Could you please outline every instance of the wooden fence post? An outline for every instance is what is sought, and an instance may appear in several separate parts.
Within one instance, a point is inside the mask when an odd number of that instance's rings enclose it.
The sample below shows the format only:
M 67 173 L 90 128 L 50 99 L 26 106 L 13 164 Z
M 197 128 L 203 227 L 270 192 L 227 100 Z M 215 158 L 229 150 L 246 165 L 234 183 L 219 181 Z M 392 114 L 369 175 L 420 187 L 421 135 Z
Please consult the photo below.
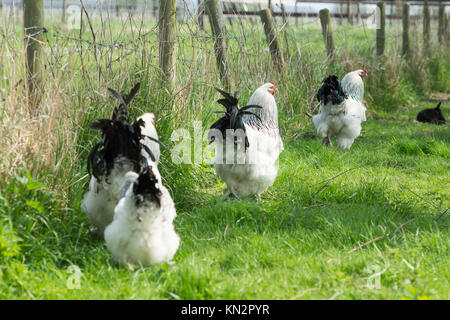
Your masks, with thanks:
M 284 5 L 285 4 L 281 3 L 282 18 L 283 24 L 283 36 L 285 44 L 285 56 L 288 61 L 290 58 L 289 42 L 288 38 L 287 29 L 288 25 L 288 21 Z
M 352 9 L 351 0 L 348 0 L 347 3 L 347 15 L 348 23 L 353 24 L 353 16 Z
M 164 75 L 164 79 L 167 89 L 171 92 L 175 86 L 175 76 L 176 66 L 175 62 L 176 58 L 175 52 L 176 46 L 176 0 L 160 0 L 159 5 L 159 57 L 160 67 Z
M 152 12 L 153 16 L 155 19 L 156 20 L 158 19 L 157 14 L 158 16 L 158 0 L 152 0 L 153 5 L 152 6 Z
M 42 93 L 42 75 L 43 63 L 41 58 L 42 54 L 42 47 L 44 28 L 44 0 L 23 0 L 23 20 L 25 40 L 26 55 L 25 64 L 28 92 L 28 99 L 30 107 L 30 111 L 34 113 L 39 105 Z
M 409 36 L 410 24 L 410 5 L 409 3 L 405 3 L 403 7 L 402 16 L 403 14 L 403 42 L 402 55 L 406 57 L 410 57 L 410 40 Z
M 447 46 L 450 46 L 450 35 L 449 24 L 450 20 L 448 15 L 446 12 L 444 18 L 445 18 L 444 25 L 444 31 L 445 39 Z
M 423 21 L 423 32 L 424 48 L 425 52 L 429 52 L 430 46 L 430 11 L 428 3 L 428 0 L 424 0 L 424 7 L 423 12 L 424 16 Z
M 62 7 L 62 12 L 61 23 L 64 24 L 66 23 L 66 11 L 67 5 L 66 0 L 63 0 Z
M 227 59 L 227 54 L 225 36 L 226 35 L 224 22 L 223 13 L 221 9 L 219 0 L 206 0 L 205 3 L 208 16 L 211 27 L 212 32 L 214 39 L 214 47 L 216 58 L 217 65 L 219 70 L 221 80 L 223 85 L 226 90 L 230 90 L 231 86 L 231 79 L 229 67 Z
M 281 51 L 281 47 L 276 33 L 276 29 L 272 15 L 270 9 L 262 9 L 259 13 L 261 20 L 263 24 L 266 37 L 272 57 L 274 63 L 278 71 L 283 74 L 286 72 L 285 66 L 285 62 Z
M 376 38 L 376 52 L 378 56 L 380 56 L 384 54 L 385 46 L 385 3 L 383 2 L 378 2 L 377 5 L 377 13 L 380 17 L 376 17 L 377 21 Z
M 445 8 L 442 4 L 439 6 L 438 17 L 438 40 L 440 44 L 444 44 L 446 38 L 445 31 L 446 31 L 445 24 Z
M 116 17 L 119 18 L 120 16 L 120 7 L 118 2 L 117 1 L 117 0 L 116 1 L 115 5 L 115 9 Z
M 197 8 L 198 17 L 197 15 L 198 25 L 200 30 L 204 30 L 204 4 L 203 0 L 198 0 L 198 10 Z
M 325 43 L 325 45 L 327 52 L 327 57 L 329 61 L 330 61 L 334 60 L 335 56 L 335 51 L 334 42 L 331 25 L 331 21 L 330 14 L 328 9 L 323 9 L 319 11 L 319 12 L 322 29 L 323 38 Z

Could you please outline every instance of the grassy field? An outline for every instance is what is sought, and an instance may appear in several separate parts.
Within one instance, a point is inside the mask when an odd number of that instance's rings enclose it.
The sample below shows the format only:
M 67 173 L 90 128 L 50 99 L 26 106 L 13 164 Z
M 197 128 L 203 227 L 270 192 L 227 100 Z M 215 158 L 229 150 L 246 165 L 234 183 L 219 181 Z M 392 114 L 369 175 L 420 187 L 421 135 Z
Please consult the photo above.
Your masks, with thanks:
M 183 242 L 172 264 L 140 269 L 132 271 L 112 266 L 104 243 L 88 236 L 89 225 L 85 216 L 78 208 L 81 198 L 74 198 L 72 206 L 67 207 L 57 201 L 50 187 L 26 177 L 18 178 L 1 191 L 0 208 L 7 216 L 2 215 L 1 253 L 2 260 L 0 298 L 90 299 L 94 298 L 155 299 L 306 299 L 314 298 L 361 299 L 448 299 L 449 278 L 449 258 L 448 215 L 440 215 L 449 205 L 449 177 L 450 135 L 447 127 L 412 123 L 413 112 L 402 112 L 392 118 L 368 119 L 362 134 L 350 152 L 325 147 L 314 136 L 312 127 L 301 133 L 288 134 L 285 138 L 285 150 L 280 157 L 280 172 L 275 184 L 260 200 L 221 200 L 223 184 L 214 177 L 211 169 L 207 169 L 212 185 L 206 188 L 187 188 L 183 192 L 192 193 L 201 201 L 188 205 L 179 204 L 175 226 Z M 73 277 L 72 264 L 81 268 L 80 288 L 71 290 L 69 280 Z M 367 278 L 380 271 L 379 283 Z M 358 250 L 354 249 L 373 240 Z
M 404 299 L 449 299 L 449 240 L 448 227 L 450 135 L 448 127 L 413 122 L 419 109 L 435 106 L 428 98 L 438 93 L 447 96 L 450 83 L 449 50 L 436 46 L 428 57 L 419 46 L 408 63 L 399 56 L 398 27 L 388 29 L 389 41 L 387 56 L 381 59 L 373 55 L 375 31 L 344 25 L 336 28 L 337 62 L 331 65 L 325 64 L 323 42 L 317 24 L 288 29 L 288 74 L 283 80 L 274 72 L 261 26 L 252 28 L 246 23 L 228 28 L 228 45 L 234 84 L 244 102 L 263 81 L 276 80 L 279 90 L 276 95 L 280 111 L 280 122 L 285 148 L 280 157 L 279 175 L 275 183 L 259 200 L 222 200 L 225 186 L 208 165 L 174 165 L 168 153 L 163 153 L 160 170 L 176 204 L 178 216 L 174 225 L 183 242 L 172 264 L 130 270 L 113 266 L 104 242 L 90 236 L 88 218 L 79 208 L 88 180 L 85 163 L 88 152 L 100 137 L 87 127 L 93 119 L 110 115 L 114 100 L 106 92 L 107 86 L 126 91 L 138 80 L 144 85 L 131 106 L 133 116 L 149 110 L 156 112 L 161 140 L 171 146 L 170 137 L 173 130 L 200 119 L 205 130 L 214 121 L 213 111 L 218 110 L 212 86 L 220 86 L 211 41 L 205 41 L 207 32 L 192 31 L 193 23 L 181 23 L 177 65 L 177 92 L 171 96 L 161 87 L 157 67 L 157 43 L 152 24 L 140 26 L 133 23 L 111 24 L 104 28 L 96 21 L 97 41 L 107 43 L 124 40 L 135 51 L 97 46 L 97 62 L 91 45 L 57 37 L 78 37 L 78 32 L 65 30 L 56 23 L 49 27 L 47 79 L 41 117 L 28 119 L 21 81 L 21 41 L 13 38 L 0 48 L 0 54 L 9 60 L 1 71 L 0 172 L 4 178 L 0 183 L 0 299 Z M 350 151 L 326 147 L 315 137 L 314 128 L 305 113 L 315 111 L 314 95 L 323 77 L 330 73 L 344 74 L 362 66 L 370 70 L 366 82 L 367 121 Z M 149 33 L 146 43 L 140 41 L 140 31 Z M 450 113 L 449 104 L 443 103 L 444 116 Z M 2 28 L 4 35 L 12 32 L 6 24 Z M 89 39 L 90 30 L 84 30 L 82 38 Z M 415 44 L 421 35 L 414 33 Z

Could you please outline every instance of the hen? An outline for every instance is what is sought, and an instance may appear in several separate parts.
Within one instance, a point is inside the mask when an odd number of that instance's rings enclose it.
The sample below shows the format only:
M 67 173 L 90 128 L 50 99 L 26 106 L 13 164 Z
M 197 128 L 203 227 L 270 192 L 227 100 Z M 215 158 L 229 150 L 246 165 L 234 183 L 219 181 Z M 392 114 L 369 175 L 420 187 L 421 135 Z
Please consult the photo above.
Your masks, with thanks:
M 328 145 L 332 145 L 331 141 L 331 137 L 336 137 L 338 146 L 344 149 L 349 149 L 352 145 L 355 139 L 360 135 L 361 129 L 361 122 L 366 121 L 365 113 L 366 109 L 363 104 L 364 86 L 362 79 L 366 74 L 366 70 L 362 69 L 347 74 L 340 83 L 335 75 L 329 76 L 323 80 L 323 84 L 317 94 L 317 98 L 320 102 L 319 113 L 313 116 L 312 120 L 316 128 L 318 136 Z
M 158 263 L 171 261 L 179 246 L 180 240 L 174 229 L 173 224 L 176 214 L 174 203 L 168 191 L 162 184 L 161 177 L 155 164 L 150 164 L 139 174 L 129 171 L 125 176 L 119 202 L 115 208 L 114 221 L 106 227 L 104 235 L 107 247 L 115 261 L 122 265 L 131 267 L 135 265 L 147 266 Z
M 84 198 L 81 205 L 82 210 L 87 213 L 89 220 L 93 227 L 91 231 L 96 234 L 103 236 L 104 228 L 113 220 L 114 208 L 117 203 L 125 174 L 129 171 L 140 172 L 141 168 L 147 166 L 149 162 L 157 162 L 160 155 L 159 141 L 154 124 L 154 114 L 147 113 L 138 118 L 130 125 L 127 107 L 140 87 L 138 83 L 125 98 L 110 88 L 111 93 L 119 99 L 120 105 L 114 110 L 112 119 L 100 119 L 91 123 L 91 128 L 102 132 L 102 141 L 94 146 L 88 157 L 88 171 L 91 176 L 89 189 Z
M 273 184 L 278 172 L 277 163 L 279 155 L 283 149 L 283 146 L 278 127 L 278 109 L 274 98 L 275 88 L 274 83 L 266 83 L 257 89 L 250 98 L 247 106 L 239 109 L 237 98 L 221 90 L 217 89 L 223 96 L 218 102 L 226 107 L 225 115 L 212 125 L 210 131 L 210 140 L 216 142 L 215 168 L 218 175 L 226 182 L 230 197 L 237 197 L 258 196 Z

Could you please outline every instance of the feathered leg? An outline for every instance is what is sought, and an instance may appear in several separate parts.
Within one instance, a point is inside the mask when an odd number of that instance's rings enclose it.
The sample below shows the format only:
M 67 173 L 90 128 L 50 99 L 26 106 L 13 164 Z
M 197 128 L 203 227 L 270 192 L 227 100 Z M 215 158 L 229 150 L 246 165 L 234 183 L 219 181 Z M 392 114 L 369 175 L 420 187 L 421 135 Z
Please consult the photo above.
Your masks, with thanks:
M 325 145 L 328 146 L 332 147 L 333 145 L 331 139 L 331 138 L 332 137 L 328 136 L 322 139 L 322 140 Z

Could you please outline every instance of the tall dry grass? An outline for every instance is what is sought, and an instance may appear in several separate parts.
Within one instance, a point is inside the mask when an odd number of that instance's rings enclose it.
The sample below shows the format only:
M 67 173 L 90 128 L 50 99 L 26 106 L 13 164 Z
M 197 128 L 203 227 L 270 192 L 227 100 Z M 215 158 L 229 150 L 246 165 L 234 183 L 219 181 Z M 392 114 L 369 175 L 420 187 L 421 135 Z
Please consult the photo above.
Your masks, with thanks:
M 213 111 L 221 109 L 215 103 L 214 86 L 221 86 L 214 55 L 213 44 L 208 23 L 203 31 L 198 28 L 196 16 L 178 22 L 176 90 L 170 95 L 162 84 L 158 61 L 157 21 L 147 14 L 123 15 L 119 18 L 108 12 L 91 12 L 90 17 L 96 40 L 96 44 L 85 16 L 82 30 L 69 30 L 58 22 L 59 16 L 48 22 L 44 48 L 45 69 L 44 74 L 45 84 L 39 116 L 31 117 L 28 113 L 23 74 L 24 59 L 23 36 L 19 26 L 6 17 L 0 27 L 0 33 L 11 36 L 0 38 L 1 76 L 0 153 L 0 187 L 25 170 L 40 178 L 63 195 L 73 191 L 72 187 L 78 185 L 85 186 L 87 179 L 84 161 L 90 149 L 99 139 L 98 133 L 88 129 L 90 121 L 97 118 L 109 117 L 116 102 L 106 91 L 109 86 L 125 93 L 136 82 L 142 82 L 141 89 L 129 109 L 133 117 L 143 112 L 156 112 L 158 130 L 163 140 L 170 145 L 170 135 L 175 128 L 188 127 L 193 120 L 201 120 L 205 129 L 215 120 Z M 227 22 L 227 45 L 234 90 L 235 88 L 244 103 L 256 87 L 267 81 L 276 81 L 278 89 L 277 99 L 280 110 L 282 132 L 288 135 L 307 129 L 310 123 L 307 113 L 313 113 L 317 105 L 314 95 L 322 79 L 329 73 L 343 74 L 364 67 L 370 71 L 366 83 L 366 98 L 370 110 L 382 109 L 391 110 L 433 90 L 448 70 L 448 62 L 439 67 L 439 76 L 428 84 L 425 80 L 448 55 L 443 48 L 435 50 L 433 57 L 426 57 L 427 63 L 420 62 L 425 58 L 418 48 L 412 61 L 407 63 L 399 56 L 398 25 L 391 28 L 387 55 L 381 60 L 374 55 L 375 31 L 344 25 L 335 28 L 335 36 L 338 56 L 334 64 L 327 64 L 324 46 L 318 21 L 311 20 L 296 29 L 292 20 L 288 27 L 278 21 L 279 36 L 288 62 L 287 77 L 282 77 L 276 73 L 259 19 L 235 19 L 232 26 Z M 162 170 L 170 173 L 167 179 L 179 186 L 180 197 L 186 196 L 182 189 L 190 184 L 193 178 L 202 180 L 205 170 L 197 166 L 176 167 L 167 161 Z M 419 91 L 417 82 L 424 86 Z

